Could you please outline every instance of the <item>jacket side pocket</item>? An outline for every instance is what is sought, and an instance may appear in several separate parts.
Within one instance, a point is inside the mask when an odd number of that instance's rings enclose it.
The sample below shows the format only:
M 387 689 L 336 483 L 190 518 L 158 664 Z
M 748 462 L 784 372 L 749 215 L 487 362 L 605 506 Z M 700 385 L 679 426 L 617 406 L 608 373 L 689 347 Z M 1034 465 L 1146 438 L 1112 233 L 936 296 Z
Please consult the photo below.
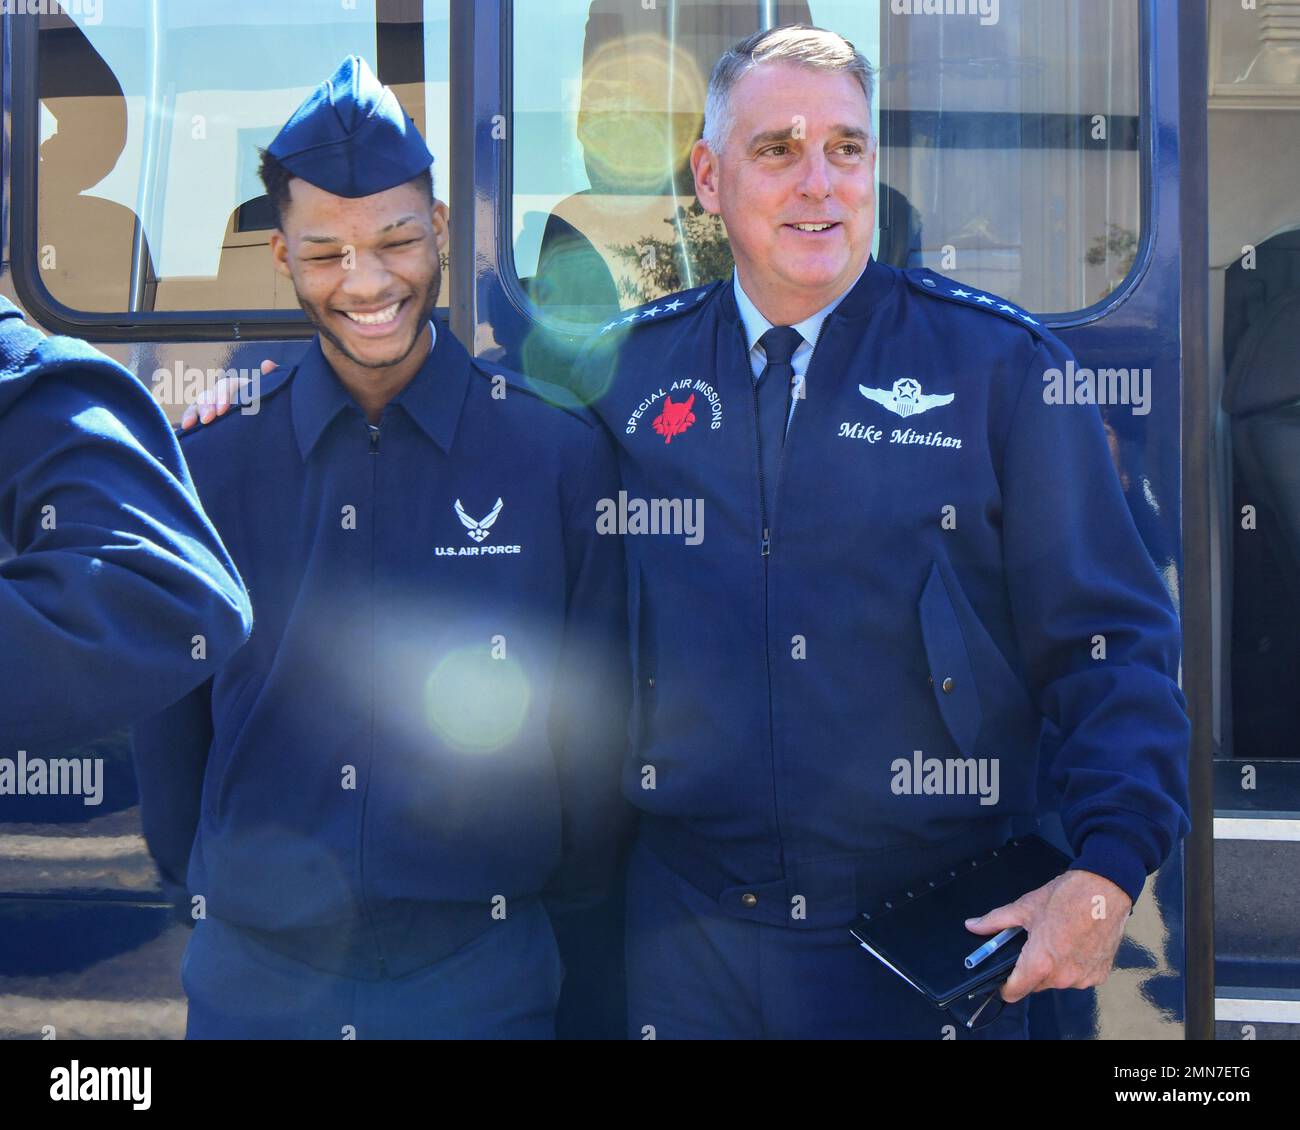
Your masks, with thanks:
M 937 563 L 933 563 L 918 604 L 920 622 L 936 706 L 950 735 L 963 756 L 972 756 L 982 723 L 983 712 L 969 655 L 954 607 Z
M 230 703 L 218 715 L 214 713 L 214 733 L 203 788 L 203 806 L 213 818 L 219 820 L 225 810 L 225 794 L 233 782 L 232 765 L 237 756 L 238 741 L 247 720 L 246 709 L 255 699 L 262 686 L 262 680 L 255 674 L 249 676 Z

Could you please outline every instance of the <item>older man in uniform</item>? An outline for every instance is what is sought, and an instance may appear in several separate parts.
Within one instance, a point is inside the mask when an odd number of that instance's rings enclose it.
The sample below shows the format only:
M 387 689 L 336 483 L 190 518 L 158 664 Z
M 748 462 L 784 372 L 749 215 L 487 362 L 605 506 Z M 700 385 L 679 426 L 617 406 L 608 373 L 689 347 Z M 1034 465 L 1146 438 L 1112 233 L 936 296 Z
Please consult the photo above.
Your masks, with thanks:
M 972 937 L 1023 924 L 1030 938 L 1002 995 L 1011 1004 L 982 1037 L 1024 1038 L 1029 992 L 1097 984 L 1110 968 L 1131 904 L 1188 827 L 1185 765 L 1189 729 L 1177 680 L 1179 624 L 1122 496 L 1096 407 L 1053 402 L 1046 383 L 1070 355 L 1039 321 L 1014 305 L 925 270 L 898 270 L 873 260 L 875 139 L 871 127 L 872 70 L 848 42 L 830 32 L 794 26 L 751 36 L 721 58 L 711 78 L 704 133 L 692 156 L 699 201 L 724 219 L 736 261 L 735 278 L 653 303 L 606 326 L 581 363 L 580 387 L 617 439 L 627 500 L 703 500 L 706 534 L 701 544 L 667 534 L 627 537 L 634 688 L 633 744 L 623 788 L 643 813 L 628 880 L 629 1034 L 646 1037 L 940 1037 L 951 1020 L 854 945 L 846 930 L 866 900 L 948 870 L 956 861 L 998 845 L 1034 815 L 1037 741 L 1045 717 L 1062 732 L 1052 771 L 1075 861 L 1062 877 L 968 924 Z M 974 769 L 964 790 L 931 788 L 931 763 Z
M 94 737 L 166 705 L 209 677 L 246 639 L 252 623 L 247 594 L 217 534 L 204 516 L 166 417 L 145 388 L 120 365 L 77 339 L 44 336 L 26 324 L 18 307 L 0 297 L 0 547 L 0 613 L 0 755 L 12 758 L 18 749 L 56 748 Z
M 597 899 L 616 855 L 627 706 L 625 579 L 620 540 L 595 533 L 597 503 L 617 493 L 615 454 L 600 424 L 562 391 L 571 408 L 552 405 L 522 378 L 477 366 L 445 327 L 432 323 L 447 232 L 446 207 L 433 199 L 429 151 L 391 92 L 354 56 L 307 99 L 268 148 L 261 172 L 277 216 L 271 252 L 319 333 L 299 363 L 264 383 L 261 410 L 188 435 L 183 445 L 200 490 L 249 583 L 259 622 L 248 646 L 207 685 L 137 732 L 146 826 L 165 871 L 183 872 L 199 919 L 183 963 L 190 1037 L 550 1037 L 563 973 L 544 898 L 569 908 Z

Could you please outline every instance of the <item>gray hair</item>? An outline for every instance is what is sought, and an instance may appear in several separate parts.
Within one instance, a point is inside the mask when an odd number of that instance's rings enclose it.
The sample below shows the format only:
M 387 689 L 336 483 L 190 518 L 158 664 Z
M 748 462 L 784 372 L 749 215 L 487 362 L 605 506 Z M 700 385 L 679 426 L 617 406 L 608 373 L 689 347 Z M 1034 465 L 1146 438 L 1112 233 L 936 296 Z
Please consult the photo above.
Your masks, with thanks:
M 876 70 L 850 42 L 835 32 L 807 25 L 797 24 L 757 32 L 736 44 L 722 55 L 713 69 L 707 93 L 703 139 L 714 152 L 721 151 L 732 126 L 730 99 L 732 89 L 743 76 L 760 64 L 771 62 L 785 62 L 819 70 L 849 73 L 863 89 L 869 108 L 873 105 Z

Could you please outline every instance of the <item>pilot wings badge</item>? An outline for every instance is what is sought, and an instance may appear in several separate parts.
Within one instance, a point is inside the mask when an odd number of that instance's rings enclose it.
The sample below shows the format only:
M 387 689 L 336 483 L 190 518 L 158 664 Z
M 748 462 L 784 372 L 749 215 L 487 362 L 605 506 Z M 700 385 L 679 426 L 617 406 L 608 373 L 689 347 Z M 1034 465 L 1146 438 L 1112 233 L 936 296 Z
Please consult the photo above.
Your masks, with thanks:
M 489 535 L 490 529 L 497 520 L 503 508 L 503 500 L 499 497 L 491 512 L 481 520 L 477 521 L 470 517 L 463 508 L 459 499 L 455 500 L 454 509 L 459 519 L 466 528 L 468 537 L 477 543 L 482 543 Z
M 866 398 L 905 418 L 951 403 L 955 399 L 955 394 L 923 394 L 918 382 L 910 378 L 903 378 L 895 381 L 891 391 L 859 385 L 859 392 Z

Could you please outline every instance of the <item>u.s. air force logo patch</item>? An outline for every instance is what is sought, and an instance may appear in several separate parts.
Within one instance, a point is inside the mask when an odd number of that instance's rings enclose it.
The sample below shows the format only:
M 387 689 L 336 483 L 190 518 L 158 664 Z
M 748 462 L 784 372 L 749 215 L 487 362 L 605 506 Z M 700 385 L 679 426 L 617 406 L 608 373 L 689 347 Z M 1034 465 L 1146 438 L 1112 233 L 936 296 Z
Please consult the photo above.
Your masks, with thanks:
M 454 514 L 464 528 L 467 537 L 473 545 L 459 545 L 435 546 L 434 552 L 436 557 L 483 557 L 501 555 L 516 555 L 522 552 L 522 545 L 494 544 L 489 542 L 495 526 L 505 507 L 503 499 L 499 496 L 490 511 L 480 519 L 474 518 L 465 508 L 458 497 L 453 504 Z
M 470 517 L 464 509 L 459 499 L 455 500 L 454 507 L 455 512 L 462 523 L 467 528 L 469 538 L 477 543 L 482 543 L 490 534 L 491 527 L 494 525 L 504 506 L 503 500 L 499 498 L 489 514 L 479 521 Z
M 952 403 L 956 394 L 924 394 L 918 382 L 911 378 L 901 378 L 895 382 L 891 391 L 858 385 L 860 394 L 904 418 Z

